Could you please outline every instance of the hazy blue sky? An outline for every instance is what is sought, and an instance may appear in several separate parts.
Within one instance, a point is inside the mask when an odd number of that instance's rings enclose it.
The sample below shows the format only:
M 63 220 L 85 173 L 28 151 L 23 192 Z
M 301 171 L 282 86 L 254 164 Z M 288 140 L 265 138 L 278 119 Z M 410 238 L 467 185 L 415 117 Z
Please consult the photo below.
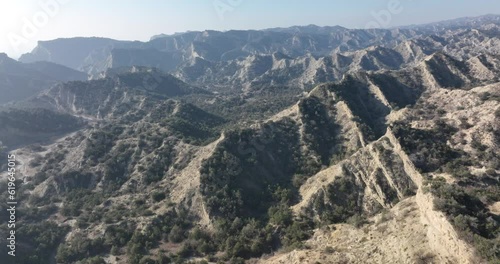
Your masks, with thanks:
M 500 1 L 496 0 L 140 0 L 0 0 L 0 52 L 6 52 L 11 56 L 15 57 L 32 49 L 38 40 L 46 40 L 61 37 L 88 36 L 98 36 L 129 40 L 147 40 L 153 35 L 163 33 L 168 34 L 190 30 L 214 29 L 218 30 L 239 29 L 255 29 L 313 24 L 322 25 L 340 25 L 352 28 L 363 28 L 376 22 L 383 27 L 430 22 L 466 16 L 476 16 L 491 13 L 500 15 Z M 373 14 L 383 14 L 379 12 L 391 13 L 390 20 L 385 16 L 378 23 Z M 42 3 L 52 3 L 51 8 L 44 8 Z M 53 5 L 56 1 L 64 2 Z M 396 5 L 389 9 L 390 4 Z

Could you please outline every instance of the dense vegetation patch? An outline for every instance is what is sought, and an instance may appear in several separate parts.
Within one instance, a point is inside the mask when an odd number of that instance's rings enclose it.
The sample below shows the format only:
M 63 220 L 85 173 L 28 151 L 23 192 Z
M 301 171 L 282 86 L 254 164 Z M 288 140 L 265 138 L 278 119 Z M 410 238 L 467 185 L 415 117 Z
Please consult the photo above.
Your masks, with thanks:
M 447 163 L 459 158 L 462 154 L 448 146 L 447 142 L 453 133 L 454 134 L 457 130 L 443 122 L 438 122 L 434 128 L 430 130 L 415 129 L 410 126 L 411 125 L 399 123 L 393 124 L 392 129 L 406 153 L 409 153 L 410 158 L 416 167 L 422 172 L 431 172 L 437 170 Z
M 321 103 L 319 99 L 315 97 L 311 97 L 301 100 L 299 103 L 300 112 L 302 113 L 301 120 L 304 125 L 304 142 L 308 145 L 309 149 L 315 152 L 309 155 L 305 155 L 305 159 L 314 155 L 318 155 L 320 157 L 320 161 L 315 170 L 306 172 L 303 173 L 314 174 L 322 165 L 326 166 L 330 165 L 330 159 L 333 154 L 332 149 L 338 142 L 337 136 L 340 129 L 338 125 L 334 123 L 328 113 L 325 105 Z M 306 163 L 311 161 L 302 161 Z
M 368 93 L 368 89 L 365 88 L 366 84 L 360 82 L 350 75 L 347 75 L 343 81 L 337 84 L 333 84 L 329 88 L 339 99 L 344 101 L 358 120 L 357 120 L 359 124 L 365 126 L 362 131 L 368 140 L 374 140 L 383 135 L 386 131 L 386 127 L 385 123 L 382 119 L 390 112 L 390 109 L 374 98 L 373 94 Z
M 460 77 L 453 73 L 449 66 L 449 65 L 459 70 L 463 73 L 466 73 L 468 70 L 466 65 L 464 62 L 456 60 L 446 55 L 442 54 L 438 55 L 432 57 L 434 58 L 425 62 L 427 65 L 429 70 L 432 74 L 440 86 L 447 88 L 461 88 L 466 84 Z
M 220 126 L 224 124 L 225 120 L 215 115 L 209 113 L 189 104 L 180 104 L 175 114 L 161 121 L 160 125 L 167 126 L 173 130 L 173 134 L 179 138 L 183 138 L 186 142 L 198 145 L 201 144 L 206 144 L 214 140 L 220 136 Z
M 292 177 L 297 170 L 299 162 L 299 136 L 294 122 L 290 120 L 285 120 L 281 123 L 265 124 L 260 131 L 248 130 L 235 131 L 226 133 L 226 139 L 218 147 L 212 157 L 204 162 L 201 171 L 201 189 L 210 213 L 230 219 L 237 217 L 257 217 L 266 213 L 272 199 L 273 186 L 292 187 Z
M 43 222 L 31 223 L 24 222 L 22 225 L 19 224 L 16 230 L 16 257 L 8 256 L 7 254 L 7 250 L 3 250 L 0 256 L 1 256 L 2 260 L 13 259 L 14 257 L 16 264 L 43 264 L 50 263 L 59 245 L 66 234 L 69 230 L 69 226 L 60 226 L 53 222 L 47 221 L 41 221 Z M 8 237 L 2 230 L 2 237 Z
M 78 119 L 70 115 L 56 112 L 41 108 L 29 108 L 27 109 L 9 109 L 4 111 L 0 111 L 0 123 L 2 126 L 11 127 L 25 132 L 48 133 L 61 133 L 71 131 L 81 127 L 83 123 Z
M 187 96 L 182 98 L 182 100 L 197 106 L 202 109 L 208 112 L 224 118 L 228 122 L 226 126 L 230 128 L 238 127 L 245 122 L 264 119 L 269 117 L 295 104 L 302 97 L 303 90 L 298 88 L 279 86 L 274 86 L 264 85 L 259 87 L 252 87 L 252 93 L 244 96 L 240 93 L 233 93 L 216 96 Z
M 393 108 L 403 108 L 408 105 L 412 105 L 416 103 L 422 91 L 414 89 L 399 81 L 398 78 L 385 74 L 374 74 L 370 76 L 371 79 L 380 89 Z
M 325 193 L 319 194 L 314 200 L 314 210 L 317 211 L 323 224 L 341 223 L 346 221 L 351 217 L 362 214 L 362 210 L 360 202 L 362 198 L 362 192 L 351 177 L 343 177 L 341 178 L 337 178 L 333 183 L 329 185 Z
M 447 184 L 443 178 L 437 178 L 429 181 L 429 189 L 435 197 L 434 204 L 436 209 L 444 212 L 459 234 L 462 239 L 469 243 L 474 245 L 481 257 L 490 261 L 490 263 L 497 263 L 500 258 L 500 247 L 498 246 L 500 242 L 500 217 L 490 213 L 482 201 L 477 197 L 473 188 L 463 187 L 453 184 Z

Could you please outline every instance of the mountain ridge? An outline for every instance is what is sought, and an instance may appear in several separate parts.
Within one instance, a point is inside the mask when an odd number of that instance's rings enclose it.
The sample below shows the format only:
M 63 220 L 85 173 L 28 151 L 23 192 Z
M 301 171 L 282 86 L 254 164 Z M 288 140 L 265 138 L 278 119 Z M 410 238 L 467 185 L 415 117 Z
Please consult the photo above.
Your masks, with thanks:
M 47 88 L 59 82 L 78 80 L 85 80 L 88 78 L 86 74 L 61 65 L 49 62 L 22 63 L 10 58 L 3 52 L 0 56 L 0 79 L 2 80 L 2 84 L 0 84 L 0 92 L 4 94 L 0 100 L 0 103 L 6 103 L 26 99 Z
M 203 262 L 218 263 L 497 263 L 499 258 L 500 218 L 497 208 L 500 200 L 500 79 L 499 26 L 488 22 L 472 27 L 454 21 L 444 30 L 439 27 L 417 30 L 358 30 L 307 27 L 298 33 L 247 31 L 218 32 L 214 31 L 193 32 L 151 40 L 147 43 L 102 43 L 79 52 L 70 62 L 92 73 L 89 80 L 62 82 L 36 93 L 28 99 L 0 109 L 0 138 L 17 159 L 19 212 L 23 215 L 17 235 L 19 250 L 26 252 L 15 261 L 28 264 L 35 259 L 41 263 L 166 263 Z M 7 205 L 0 204 L 0 217 L 8 217 Z M 4 236 L 8 230 L 0 225 L 0 234 Z M 0 179 L 7 179 L 7 172 L 2 172 Z

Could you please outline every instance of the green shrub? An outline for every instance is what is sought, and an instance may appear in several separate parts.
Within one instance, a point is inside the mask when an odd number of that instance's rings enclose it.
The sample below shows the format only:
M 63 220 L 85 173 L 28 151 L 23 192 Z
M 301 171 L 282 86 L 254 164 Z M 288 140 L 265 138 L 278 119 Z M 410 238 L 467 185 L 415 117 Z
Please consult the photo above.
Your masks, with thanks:
M 168 236 L 169 241 L 173 242 L 174 243 L 179 243 L 183 241 L 185 237 L 184 230 L 180 227 L 176 225 L 174 225 L 170 231 L 169 235 Z
M 349 218 L 357 214 L 361 214 L 361 208 L 358 202 L 360 193 L 354 181 L 347 176 L 341 178 L 337 178 L 333 183 L 329 185 L 326 194 L 322 194 L 317 197 L 314 202 L 314 206 L 324 224 L 339 223 L 344 222 Z
M 57 251 L 56 259 L 58 263 L 73 263 L 79 260 L 87 258 L 96 256 L 109 250 L 110 249 L 104 246 L 104 240 L 102 239 L 91 240 L 85 237 L 75 236 L 75 238 L 68 243 L 60 246 Z
M 166 198 L 166 194 L 163 192 L 154 192 L 152 195 L 152 197 L 153 201 L 158 202 L 159 202 L 165 199 Z

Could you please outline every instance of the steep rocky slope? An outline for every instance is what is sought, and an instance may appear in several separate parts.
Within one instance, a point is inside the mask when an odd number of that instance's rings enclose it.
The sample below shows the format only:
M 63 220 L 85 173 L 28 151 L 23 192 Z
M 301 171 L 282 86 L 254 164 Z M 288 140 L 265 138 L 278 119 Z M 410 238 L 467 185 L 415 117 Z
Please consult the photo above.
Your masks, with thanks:
M 183 263 L 190 262 L 277 263 L 497 263 L 499 259 L 500 219 L 498 213 L 500 177 L 499 150 L 500 99 L 499 58 L 495 52 L 497 37 L 495 19 L 488 17 L 475 24 L 474 19 L 462 21 L 450 31 L 450 25 L 426 25 L 423 29 L 391 30 L 350 30 L 338 27 L 322 28 L 312 26 L 260 31 L 193 32 L 172 36 L 160 36 L 147 43 L 118 43 L 103 39 L 73 58 L 78 67 L 126 66 L 128 59 L 170 68 L 179 61 L 185 64 L 175 74 L 186 82 L 160 70 L 146 67 L 117 67 L 94 75 L 92 80 L 62 83 L 45 90 L 32 99 L 0 112 L 0 122 L 7 124 L 7 130 L 0 130 L 0 140 L 10 142 L 15 139 L 26 144 L 8 150 L 16 155 L 20 225 L 18 232 L 19 251 L 27 252 L 15 260 L 21 263 Z M 209 92 L 192 84 L 214 89 L 224 86 L 238 88 L 230 91 Z M 45 134 L 43 141 L 27 142 L 24 136 Z M 6 205 L 0 205 L 0 217 L 7 217 Z M 79 64 L 83 57 L 94 61 L 89 64 Z M 348 34 L 349 46 L 341 44 Z M 156 50 L 141 49 L 152 44 Z M 0 234 L 5 237 L 5 227 L 0 227 Z M 392 33 L 400 35 L 382 41 Z M 359 39 L 368 32 L 368 40 Z
M 35 254 L 43 261 L 56 254 L 58 263 L 70 263 L 100 255 L 112 263 L 135 263 L 147 258 L 179 261 L 186 258 L 199 258 L 241 261 L 274 252 L 275 256 L 264 256 L 260 261 L 267 263 L 359 262 L 370 257 L 371 263 L 429 262 L 444 263 L 475 263 L 498 259 L 498 253 L 492 245 L 498 241 L 498 217 L 493 208 L 498 202 L 498 83 L 487 75 L 498 76 L 495 56 L 474 57 L 462 62 L 444 53 L 436 53 L 412 67 L 395 71 L 348 73 L 339 82 L 320 85 L 293 105 L 263 119 L 246 119 L 249 125 L 229 126 L 232 122 L 192 105 L 207 106 L 207 100 L 216 104 L 221 97 L 190 86 L 168 75 L 144 67 L 109 71 L 99 79 L 86 82 L 73 82 L 55 86 L 30 103 L 87 119 L 86 127 L 55 142 L 13 150 L 18 157 L 19 177 L 25 182 L 20 189 L 27 230 L 19 230 L 22 242 L 28 236 L 44 237 L 40 229 L 57 230 L 62 245 L 55 241 L 41 249 L 48 254 Z
M 303 56 L 290 56 L 283 53 L 277 53 L 261 55 L 251 55 L 233 60 L 214 61 L 200 56 L 196 56 L 180 65 L 176 71 L 175 75 L 190 83 L 207 86 L 213 89 L 234 89 L 248 91 L 254 86 L 258 87 L 264 84 L 296 86 L 309 89 L 320 83 L 336 81 L 340 80 L 345 73 L 360 71 L 392 70 L 416 65 L 431 55 L 437 52 L 444 52 L 456 60 L 471 61 L 467 62 L 474 70 L 486 75 L 481 78 L 493 77 L 488 74 L 489 68 L 497 64 L 486 62 L 498 56 L 497 33 L 491 30 L 458 29 L 440 36 L 432 35 L 423 35 L 407 40 L 403 40 L 394 45 L 373 46 L 359 50 L 344 52 L 332 51 L 331 55 L 314 55 L 310 53 Z M 498 25 L 493 27 L 498 29 Z
M 148 42 L 139 42 L 119 41 L 101 38 L 86 38 L 60 39 L 52 41 L 42 42 L 30 53 L 25 54 L 19 60 L 23 62 L 46 61 L 54 62 L 80 70 L 85 70 L 89 73 L 97 73 L 112 65 L 102 63 L 111 57 L 112 61 L 130 59 L 125 66 L 153 66 L 158 57 L 152 56 L 153 61 L 147 59 L 146 54 L 164 54 L 159 57 L 171 57 L 187 59 L 197 57 L 202 57 L 208 60 L 215 61 L 233 60 L 239 57 L 261 54 L 271 54 L 275 52 L 281 52 L 293 57 L 304 55 L 308 53 L 319 54 L 326 54 L 335 49 L 346 51 L 362 49 L 374 45 L 406 39 L 417 34 L 411 30 L 400 30 L 396 35 L 389 30 L 352 30 L 341 28 L 325 28 L 325 33 L 320 34 L 309 32 L 294 32 L 256 31 L 252 30 L 220 32 L 215 31 L 191 32 L 169 36 L 157 37 Z M 121 52 L 113 52 L 114 49 L 121 49 Z M 176 63 L 174 59 L 170 64 Z M 73 47 L 69 51 L 68 47 Z
M 363 70 L 370 71 L 398 69 L 405 66 L 410 65 L 433 53 L 429 50 L 416 52 L 418 54 L 407 55 L 394 49 L 379 47 L 374 47 L 359 51 L 346 53 L 336 53 L 330 56 L 320 57 L 309 55 L 293 58 L 281 53 L 275 53 L 271 55 L 254 55 L 234 61 L 214 62 L 201 58 L 197 58 L 182 67 L 174 74 L 187 82 L 207 86 L 213 89 L 219 89 L 224 88 L 228 89 L 235 88 L 247 91 L 267 84 L 293 86 L 308 90 L 320 83 L 339 81 L 345 73 Z

